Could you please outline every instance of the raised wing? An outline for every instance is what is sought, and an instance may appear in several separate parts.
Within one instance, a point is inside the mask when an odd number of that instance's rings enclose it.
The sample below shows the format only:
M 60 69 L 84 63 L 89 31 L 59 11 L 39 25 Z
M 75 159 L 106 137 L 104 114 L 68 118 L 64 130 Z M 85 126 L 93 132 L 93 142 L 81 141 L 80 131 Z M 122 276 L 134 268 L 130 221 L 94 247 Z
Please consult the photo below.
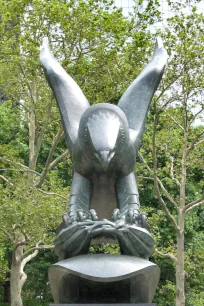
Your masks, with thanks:
M 54 57 L 49 47 L 48 38 L 44 38 L 43 41 L 40 52 L 40 59 L 43 66 L 46 77 L 51 88 L 54 94 L 58 104 L 60 111 L 62 122 L 64 127 L 65 137 L 70 153 L 72 153 L 72 149 L 73 145 L 76 141 L 78 136 L 78 131 L 80 119 L 85 110 L 90 106 L 87 100 L 82 91 L 76 83 L 66 72 Z
M 128 88 L 123 95 L 119 101 L 118 106 L 123 110 L 126 115 L 129 125 L 131 138 L 135 143 L 136 151 L 138 151 L 141 143 L 145 123 L 151 100 L 159 84 L 163 74 L 165 65 L 167 60 L 167 53 L 163 46 L 161 38 L 157 38 L 154 53 L 152 59 L 149 63 L 135 80 Z

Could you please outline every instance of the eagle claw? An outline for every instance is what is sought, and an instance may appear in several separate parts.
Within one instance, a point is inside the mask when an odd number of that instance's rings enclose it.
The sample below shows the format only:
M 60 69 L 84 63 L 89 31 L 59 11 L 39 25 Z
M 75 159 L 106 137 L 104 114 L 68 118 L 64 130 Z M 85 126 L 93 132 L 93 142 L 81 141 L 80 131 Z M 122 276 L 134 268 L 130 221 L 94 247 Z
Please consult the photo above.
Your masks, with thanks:
M 119 210 L 120 209 L 114 209 L 113 212 L 112 216 L 112 220 L 115 222 L 121 219 L 121 214 Z
M 75 220 L 73 221 L 82 222 L 86 220 L 89 221 L 87 220 L 97 221 L 98 219 L 96 211 L 93 209 L 91 209 L 88 213 L 81 209 L 77 210 L 77 214 L 75 219 L 74 217 Z
M 126 224 L 135 225 L 146 229 L 149 231 L 150 228 L 148 224 L 147 223 L 147 219 L 145 214 L 140 212 L 138 209 L 130 209 L 125 212 L 126 213 L 121 214 L 120 210 L 118 208 L 113 210 L 112 219 L 115 223 L 116 221 L 117 227 L 119 227 L 124 226 L 125 222 Z

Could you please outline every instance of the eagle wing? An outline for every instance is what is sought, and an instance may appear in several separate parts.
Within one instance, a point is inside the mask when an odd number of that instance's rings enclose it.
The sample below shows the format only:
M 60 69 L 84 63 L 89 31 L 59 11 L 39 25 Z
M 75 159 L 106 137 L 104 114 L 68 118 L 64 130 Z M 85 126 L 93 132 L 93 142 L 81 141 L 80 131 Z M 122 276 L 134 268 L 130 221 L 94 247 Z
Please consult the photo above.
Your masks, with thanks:
M 84 95 L 82 91 L 76 83 L 66 72 L 54 57 L 49 47 L 48 38 L 44 38 L 43 41 L 40 52 L 40 59 L 43 66 L 46 77 L 51 88 L 54 94 L 58 104 L 65 133 L 65 137 L 70 153 L 72 153 L 72 148 L 76 141 L 78 136 L 78 131 L 80 119 L 85 110 L 90 106 L 88 101 Z
M 136 152 L 138 151 L 141 143 L 145 123 L 151 100 L 159 84 L 163 74 L 167 59 L 167 53 L 163 46 L 161 38 L 157 38 L 155 48 L 152 59 L 149 63 L 131 85 L 130 85 L 121 98 L 118 103 L 118 107 L 120 107 L 124 112 L 127 118 L 129 125 L 130 131 L 130 135 L 134 143 L 136 148 Z

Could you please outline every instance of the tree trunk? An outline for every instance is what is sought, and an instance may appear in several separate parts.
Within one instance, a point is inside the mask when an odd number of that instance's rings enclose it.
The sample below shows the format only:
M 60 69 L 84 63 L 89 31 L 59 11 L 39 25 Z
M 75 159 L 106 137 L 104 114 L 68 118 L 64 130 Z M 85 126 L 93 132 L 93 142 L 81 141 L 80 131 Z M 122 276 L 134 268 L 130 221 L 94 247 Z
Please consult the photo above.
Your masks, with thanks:
M 23 306 L 21 295 L 22 287 L 22 276 L 23 276 L 21 272 L 21 262 L 17 262 L 19 263 L 13 263 L 11 269 L 10 287 L 11 289 L 11 306 Z
M 176 266 L 176 289 L 177 287 L 176 294 L 176 306 L 185 306 L 185 279 L 184 260 L 184 215 L 181 213 L 179 213 L 178 221 L 178 225 L 180 229 L 179 233 L 177 235 L 177 261 L 178 259 Z
M 35 158 L 35 115 L 34 111 L 31 106 L 31 109 L 29 113 L 29 124 L 28 122 L 29 128 L 29 166 L 30 170 L 36 171 L 35 170 L 36 165 Z M 31 184 L 33 183 L 33 179 L 34 173 L 32 172 L 30 172 L 28 173 L 30 185 Z
M 30 88 L 31 100 L 29 108 L 28 118 L 29 134 L 29 167 L 31 171 L 28 174 L 29 178 L 29 182 L 32 186 L 33 182 L 34 172 L 36 168 L 36 163 L 37 161 L 35 149 L 36 139 L 36 119 L 35 114 L 36 94 L 36 83 L 34 79 Z

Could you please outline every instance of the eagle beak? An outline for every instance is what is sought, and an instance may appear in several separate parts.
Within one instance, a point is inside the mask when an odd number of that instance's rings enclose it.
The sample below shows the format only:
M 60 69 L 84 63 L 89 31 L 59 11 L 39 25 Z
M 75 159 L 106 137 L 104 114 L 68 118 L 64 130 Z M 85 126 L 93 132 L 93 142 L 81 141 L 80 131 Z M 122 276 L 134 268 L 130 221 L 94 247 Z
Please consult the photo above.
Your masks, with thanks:
M 111 160 L 115 153 L 116 152 L 111 152 L 111 154 L 109 150 L 104 150 L 102 151 L 98 152 L 100 153 L 95 153 L 95 155 L 98 159 L 102 165 L 103 169 L 106 171 L 108 168 L 108 166 Z

